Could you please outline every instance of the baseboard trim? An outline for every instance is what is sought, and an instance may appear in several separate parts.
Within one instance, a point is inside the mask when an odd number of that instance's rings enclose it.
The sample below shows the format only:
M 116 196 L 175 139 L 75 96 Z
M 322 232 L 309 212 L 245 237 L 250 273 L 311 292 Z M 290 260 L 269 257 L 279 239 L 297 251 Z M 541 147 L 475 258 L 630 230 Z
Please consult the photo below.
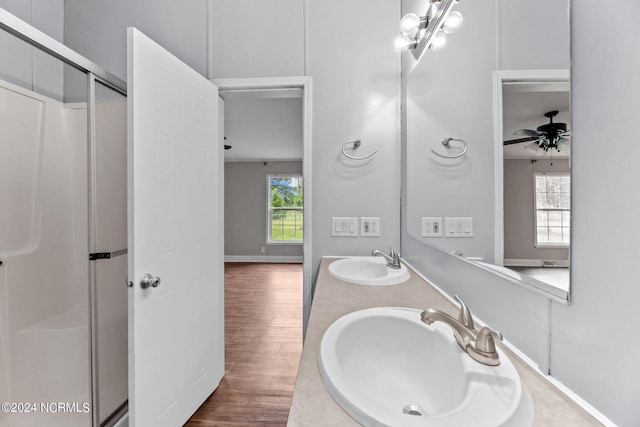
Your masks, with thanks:
M 542 260 L 538 259 L 504 259 L 503 265 L 506 267 L 542 267 L 543 265 Z
M 241 256 L 225 255 L 224 260 L 226 262 L 250 262 L 273 263 L 303 263 L 303 256 L 255 256 L 251 255 L 247 256 Z

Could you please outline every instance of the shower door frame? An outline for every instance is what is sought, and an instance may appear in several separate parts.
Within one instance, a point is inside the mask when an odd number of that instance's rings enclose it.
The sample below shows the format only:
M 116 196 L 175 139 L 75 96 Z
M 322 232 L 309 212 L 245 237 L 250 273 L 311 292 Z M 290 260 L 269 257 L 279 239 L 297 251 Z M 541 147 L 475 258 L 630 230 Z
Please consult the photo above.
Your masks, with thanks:
M 127 86 L 126 82 L 39 30 L 0 7 L 0 28 L 32 46 L 58 59 L 68 65 L 87 74 L 87 138 L 88 148 L 87 165 L 88 169 L 89 229 L 89 246 L 90 252 L 95 251 L 95 205 L 94 201 L 95 175 L 93 160 L 95 153 L 96 140 L 95 129 L 95 83 L 98 82 L 126 97 L 127 93 Z M 90 263 L 88 280 L 89 288 L 89 299 L 88 303 L 89 315 L 90 388 L 92 415 L 92 425 L 96 427 L 100 425 L 98 406 L 97 335 L 97 304 L 95 268 Z M 106 420 L 104 426 L 112 425 L 120 419 L 127 411 L 127 402 Z M 116 256 L 127 254 L 126 250 L 110 254 Z

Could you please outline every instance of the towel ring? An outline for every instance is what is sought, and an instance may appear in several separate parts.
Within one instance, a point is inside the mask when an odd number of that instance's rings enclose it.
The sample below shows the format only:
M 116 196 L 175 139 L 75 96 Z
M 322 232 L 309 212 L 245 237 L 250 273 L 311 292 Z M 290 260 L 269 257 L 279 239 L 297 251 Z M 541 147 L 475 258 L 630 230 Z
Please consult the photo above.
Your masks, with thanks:
M 362 143 L 360 139 L 355 139 L 357 140 L 348 141 L 344 143 L 342 148 L 342 152 L 347 158 L 355 160 L 364 160 L 371 157 L 377 153 L 377 150 L 367 156 L 359 157 L 352 156 L 346 153 L 345 149 L 348 144 L 353 144 L 355 149 L 356 148 L 360 147 Z
M 441 139 L 442 146 L 443 145 L 447 147 L 449 146 L 450 141 L 458 141 L 462 143 L 464 148 L 462 152 L 456 155 L 451 156 L 443 155 L 438 153 L 433 150 L 430 150 L 432 153 L 442 158 L 451 159 L 459 158 L 460 157 L 464 155 L 467 151 L 467 145 L 465 141 L 461 139 L 457 139 L 449 137 Z

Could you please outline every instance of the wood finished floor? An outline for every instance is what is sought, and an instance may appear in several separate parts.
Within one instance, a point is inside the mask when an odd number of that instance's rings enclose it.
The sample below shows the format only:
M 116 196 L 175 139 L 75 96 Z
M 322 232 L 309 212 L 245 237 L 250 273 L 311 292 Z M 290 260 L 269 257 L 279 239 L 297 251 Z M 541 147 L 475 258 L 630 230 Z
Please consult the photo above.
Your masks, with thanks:
M 302 348 L 302 288 L 303 272 L 301 264 L 225 263 L 225 375 L 216 391 L 212 394 L 185 425 L 191 427 L 204 426 L 228 427 L 286 426 Z

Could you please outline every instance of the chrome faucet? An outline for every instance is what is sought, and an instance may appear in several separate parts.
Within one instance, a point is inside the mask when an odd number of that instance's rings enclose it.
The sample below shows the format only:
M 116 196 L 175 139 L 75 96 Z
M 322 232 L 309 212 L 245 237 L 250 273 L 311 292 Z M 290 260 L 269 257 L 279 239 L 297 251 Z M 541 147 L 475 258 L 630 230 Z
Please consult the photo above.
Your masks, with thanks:
M 388 255 L 383 252 L 379 250 L 373 250 L 371 254 L 373 256 L 382 256 L 387 260 L 387 264 L 389 268 L 397 269 L 401 269 L 400 258 L 400 254 L 392 249 L 390 247 L 390 252 Z
M 487 365 L 496 366 L 500 364 L 499 356 L 496 350 L 495 339 L 503 340 L 502 334 L 484 326 L 479 332 L 476 331 L 472 316 L 465 303 L 456 294 L 455 297 L 461 305 L 460 313 L 457 319 L 443 312 L 433 309 L 427 309 L 421 313 L 421 320 L 428 325 L 438 321 L 445 323 L 453 329 L 456 340 L 462 349 L 473 359 L 479 362 Z

